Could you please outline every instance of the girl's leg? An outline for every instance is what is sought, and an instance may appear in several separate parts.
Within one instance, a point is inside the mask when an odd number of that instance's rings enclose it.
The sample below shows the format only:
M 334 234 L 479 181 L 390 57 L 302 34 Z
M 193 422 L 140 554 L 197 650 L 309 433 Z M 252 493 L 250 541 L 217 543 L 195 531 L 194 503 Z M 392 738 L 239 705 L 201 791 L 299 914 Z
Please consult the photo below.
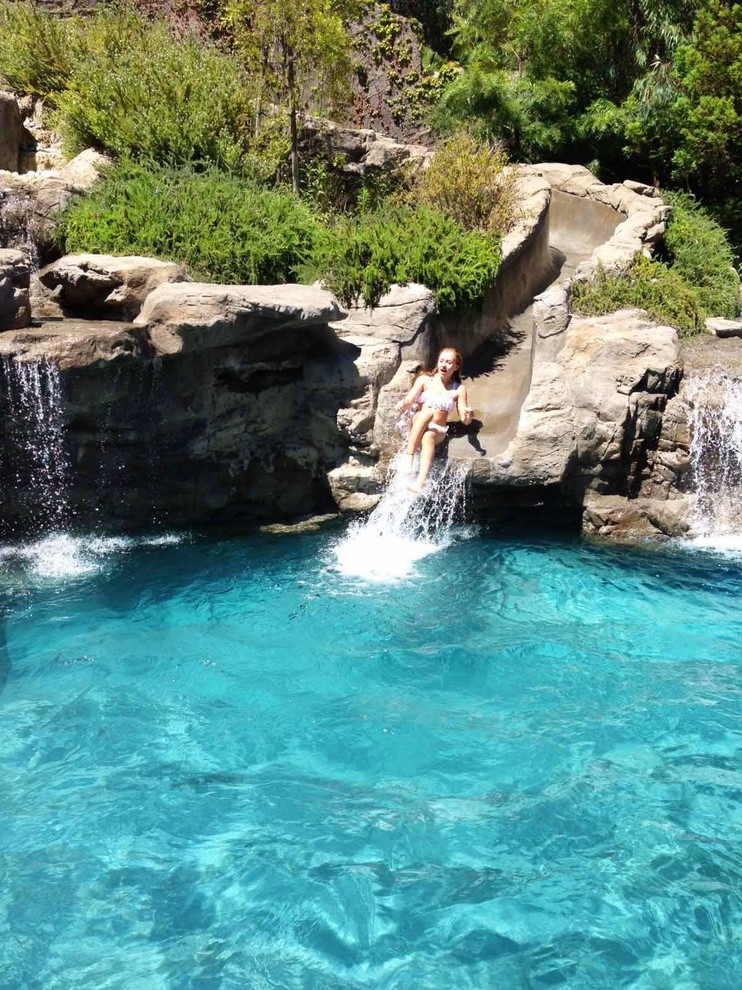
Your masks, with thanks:
M 422 438 L 421 442 L 420 461 L 420 467 L 418 476 L 415 482 L 409 486 L 410 491 L 421 492 L 427 480 L 433 461 L 436 447 L 443 441 L 444 435 L 432 432 L 426 432 Z
M 412 474 L 414 454 L 433 416 L 433 412 L 425 409 L 416 414 L 412 421 L 408 437 L 406 451 L 408 461 L 405 466 L 407 473 Z

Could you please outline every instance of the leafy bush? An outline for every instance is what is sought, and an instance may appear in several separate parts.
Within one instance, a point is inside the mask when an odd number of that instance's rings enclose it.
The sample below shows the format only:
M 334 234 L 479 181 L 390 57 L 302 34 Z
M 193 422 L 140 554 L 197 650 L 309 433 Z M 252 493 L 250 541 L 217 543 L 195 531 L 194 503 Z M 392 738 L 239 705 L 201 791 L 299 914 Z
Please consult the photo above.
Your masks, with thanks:
M 644 308 L 653 320 L 661 324 L 674 326 L 682 335 L 691 335 L 702 327 L 705 315 L 697 294 L 679 273 L 658 262 L 649 260 L 638 253 L 633 261 L 622 270 L 615 273 L 609 273 L 599 267 L 592 282 L 575 284 L 572 293 L 572 308 L 577 313 L 596 316 L 605 315 L 623 308 Z
M 512 224 L 516 214 L 517 180 L 514 170 L 508 168 L 508 155 L 501 146 L 480 143 L 464 131 L 446 142 L 438 149 L 429 166 L 421 175 L 418 187 L 418 197 L 423 202 L 442 212 L 468 230 L 479 230 L 486 233 L 505 233 Z
M 662 194 L 672 206 L 665 237 L 665 245 L 670 257 L 670 266 L 695 288 L 700 303 L 707 315 L 734 318 L 740 311 L 740 281 L 733 264 L 733 254 L 724 229 L 686 194 L 676 192 Z
M 476 48 L 466 69 L 448 82 L 430 116 L 434 129 L 442 134 L 454 132 L 464 126 L 483 142 L 503 142 L 511 155 L 521 160 L 554 160 L 574 133 L 574 86 L 571 82 L 551 79 L 542 80 L 521 78 L 516 74 L 492 67 L 491 60 Z
M 81 29 L 80 18 L 59 19 L 33 3 L 4 1 L 0 5 L 0 78 L 12 89 L 41 96 L 54 101 L 56 95 L 64 90 L 71 76 L 78 57 L 78 40 Z
M 197 161 L 214 162 L 234 169 L 240 165 L 246 149 L 247 120 L 250 108 L 241 73 L 235 60 L 191 35 L 178 40 L 164 20 L 148 22 L 130 8 L 122 7 L 98 14 L 86 23 L 79 60 L 64 92 L 59 95 L 60 127 L 67 151 L 75 153 L 92 144 L 114 153 L 173 164 Z
M 305 279 L 321 276 L 344 304 L 353 305 L 361 298 L 366 306 L 374 306 L 393 283 L 421 282 L 433 290 L 439 310 L 450 310 L 460 307 L 472 307 L 482 299 L 498 269 L 500 250 L 498 239 L 476 232 L 466 232 L 455 222 L 425 205 L 412 207 L 388 205 L 374 212 L 364 213 L 356 218 L 341 218 L 318 238 L 311 262 L 304 271 Z
M 242 179 L 213 169 L 201 173 L 188 169 L 147 169 L 130 161 L 110 170 L 89 194 L 73 203 L 57 221 L 57 237 L 64 251 L 149 255 L 182 262 L 195 279 L 240 284 L 295 282 L 299 266 L 306 261 L 317 234 L 317 223 L 306 205 L 289 194 L 259 189 Z

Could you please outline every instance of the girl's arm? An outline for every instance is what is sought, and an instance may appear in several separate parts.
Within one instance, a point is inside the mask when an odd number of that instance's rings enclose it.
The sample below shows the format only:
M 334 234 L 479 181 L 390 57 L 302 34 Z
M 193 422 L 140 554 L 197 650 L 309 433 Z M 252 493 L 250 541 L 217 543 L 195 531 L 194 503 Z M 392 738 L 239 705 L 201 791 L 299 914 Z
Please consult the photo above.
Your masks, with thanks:
M 464 425 L 469 425 L 473 417 L 473 411 L 468 403 L 468 398 L 466 388 L 463 383 L 457 391 L 457 408 L 460 419 Z
M 403 399 L 398 402 L 396 408 L 398 412 L 406 411 L 414 404 L 424 388 L 426 383 L 430 377 L 426 375 L 420 375 Z

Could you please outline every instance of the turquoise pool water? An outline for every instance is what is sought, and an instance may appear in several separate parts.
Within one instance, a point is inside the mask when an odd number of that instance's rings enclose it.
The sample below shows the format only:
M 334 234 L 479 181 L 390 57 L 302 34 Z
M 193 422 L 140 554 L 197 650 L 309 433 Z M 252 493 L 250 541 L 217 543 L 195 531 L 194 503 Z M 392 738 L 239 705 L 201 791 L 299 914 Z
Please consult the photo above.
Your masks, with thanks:
M 404 564 L 381 574 L 347 566 L 354 545 L 344 534 L 173 541 L 59 541 L 0 557 L 5 644 L 0 660 L 0 868 L 0 985 L 3 989 L 240 990 L 247 988 L 429 990 L 615 990 L 737 990 L 742 984 L 742 772 L 739 736 L 742 560 L 695 549 L 625 549 L 552 539 L 486 536 L 464 531 L 438 546 L 375 548 L 385 560 L 407 553 Z

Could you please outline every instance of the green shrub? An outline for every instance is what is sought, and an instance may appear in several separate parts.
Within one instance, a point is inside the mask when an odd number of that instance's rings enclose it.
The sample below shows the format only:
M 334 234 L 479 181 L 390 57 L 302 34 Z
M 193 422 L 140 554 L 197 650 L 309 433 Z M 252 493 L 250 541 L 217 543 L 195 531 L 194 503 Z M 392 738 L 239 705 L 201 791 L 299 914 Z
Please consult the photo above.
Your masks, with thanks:
M 724 229 L 703 210 L 695 201 L 684 193 L 662 193 L 672 207 L 665 237 L 665 246 L 669 254 L 670 266 L 695 288 L 701 305 L 708 316 L 735 318 L 740 310 L 740 282 L 733 265 L 733 253 Z
M 598 316 L 608 314 L 623 308 L 644 308 L 653 320 L 664 325 L 674 326 L 682 335 L 691 335 L 702 327 L 705 314 L 694 288 L 677 272 L 660 263 L 638 254 L 632 262 L 616 273 L 609 273 L 599 267 L 594 279 L 587 283 L 575 283 L 572 293 L 572 310 L 578 314 Z
M 77 58 L 81 22 L 79 18 L 61 18 L 52 16 L 45 10 L 30 2 L 9 2 L 0 2 L 0 79 L 13 90 L 42 96 L 53 102 L 57 94 L 64 90 L 72 74 Z
M 317 223 L 307 206 L 289 194 L 259 189 L 243 179 L 212 169 L 200 173 L 189 169 L 151 169 L 127 161 L 109 171 L 89 194 L 76 200 L 57 221 L 57 237 L 64 252 L 93 252 L 155 256 L 182 262 L 195 279 L 238 284 L 295 282 L 298 268 L 306 261 L 317 233 Z
M 516 214 L 517 178 L 515 171 L 508 168 L 508 155 L 502 147 L 479 142 L 466 132 L 461 132 L 441 145 L 432 159 L 428 168 L 421 174 L 417 189 L 418 199 L 442 212 L 468 230 L 480 230 L 486 233 L 505 233 L 513 223 Z
M 311 262 L 304 272 L 305 279 L 321 276 L 345 305 L 355 304 L 361 297 L 366 306 L 374 306 L 393 283 L 421 282 L 433 290 L 440 310 L 450 310 L 460 307 L 472 307 L 482 300 L 497 271 L 500 255 L 499 240 L 477 232 L 467 232 L 453 221 L 425 205 L 415 207 L 388 205 L 374 212 L 364 213 L 355 218 L 341 218 L 318 238 Z
M 234 169 L 240 165 L 246 146 L 247 122 L 250 108 L 241 73 L 235 60 L 193 36 L 176 38 L 164 20 L 149 22 L 127 6 L 98 14 L 87 21 L 80 43 L 80 57 L 64 91 L 58 96 L 59 124 L 67 152 L 74 154 L 92 144 L 118 155 L 126 155 L 171 164 L 199 161 L 217 163 Z

